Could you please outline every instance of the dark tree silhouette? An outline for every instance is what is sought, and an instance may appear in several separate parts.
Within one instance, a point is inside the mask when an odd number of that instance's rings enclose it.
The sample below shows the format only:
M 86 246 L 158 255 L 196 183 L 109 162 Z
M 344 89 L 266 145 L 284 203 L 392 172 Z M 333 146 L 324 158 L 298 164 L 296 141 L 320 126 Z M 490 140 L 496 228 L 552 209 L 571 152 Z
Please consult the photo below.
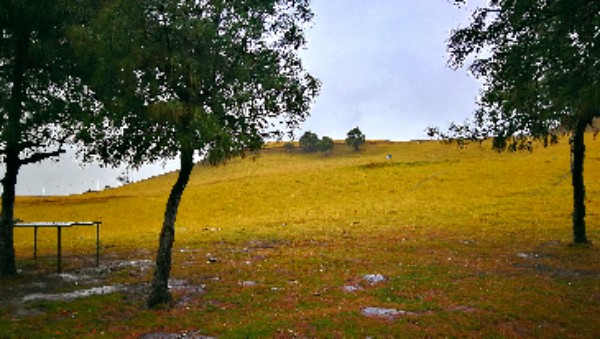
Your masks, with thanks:
M 94 109 L 95 101 L 83 85 L 79 76 L 80 70 L 72 52 L 68 28 L 80 23 L 86 8 L 64 1 L 22 1 L 2 0 L 0 4 L 0 158 L 7 168 L 2 181 L 2 211 L 0 221 L 0 277 L 16 275 L 13 234 L 15 191 L 19 171 L 24 166 L 63 154 L 67 145 L 76 143 L 78 133 L 84 131 L 81 112 Z
M 532 138 L 543 139 L 546 145 L 556 140 L 552 133 L 556 128 L 561 127 L 571 132 L 572 176 L 574 203 L 572 218 L 574 243 L 587 243 L 585 220 L 585 190 L 583 176 L 583 167 L 585 150 L 584 135 L 586 128 L 600 112 L 600 36 L 598 29 L 600 25 L 600 1 L 586 0 L 493 0 L 488 2 L 488 7 L 479 8 L 473 13 L 470 25 L 453 31 L 448 43 L 451 67 L 459 68 L 467 63 L 470 73 L 484 81 L 483 91 L 471 130 L 475 135 L 493 137 L 495 149 L 526 149 Z M 454 0 L 457 5 L 465 4 L 466 0 Z

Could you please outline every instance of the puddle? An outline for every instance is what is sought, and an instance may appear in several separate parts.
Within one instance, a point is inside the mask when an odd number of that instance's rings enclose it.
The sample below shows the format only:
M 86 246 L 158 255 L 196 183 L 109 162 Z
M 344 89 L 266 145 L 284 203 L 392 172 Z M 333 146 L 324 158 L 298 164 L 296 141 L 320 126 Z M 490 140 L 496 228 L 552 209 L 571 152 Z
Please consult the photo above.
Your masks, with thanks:
M 527 259 L 530 258 L 539 258 L 539 255 L 534 253 L 524 253 L 520 252 L 522 253 L 517 253 L 517 255 L 518 257 Z
M 77 290 L 79 291 L 61 293 L 51 294 L 38 293 L 26 295 L 22 300 L 23 302 L 36 301 L 68 301 L 80 298 L 87 297 L 95 295 L 100 295 L 113 293 L 118 292 L 127 291 L 128 287 L 124 285 L 115 285 L 113 286 L 107 286 L 95 287 L 83 290 Z
M 189 288 L 190 286 L 186 280 L 180 279 L 169 279 L 168 284 L 168 288 L 171 289 L 178 289 Z
M 14 314 L 18 317 L 25 317 L 44 312 L 30 309 L 30 303 L 36 301 L 67 302 L 77 299 L 114 293 L 124 293 L 129 300 L 136 300 L 144 297 L 146 291 L 150 288 L 149 284 L 145 279 L 129 284 L 110 284 L 108 279 L 113 273 L 124 272 L 132 276 L 138 276 L 146 270 L 152 269 L 154 262 L 150 260 L 114 260 L 95 267 L 86 267 L 76 271 L 48 274 L 33 274 L 24 283 L 0 290 L 0 300 L 14 308 Z M 185 280 L 177 279 L 170 279 L 169 287 L 178 301 L 175 307 L 186 307 L 197 299 L 199 294 L 205 293 L 205 285 L 194 285 Z M 211 280 L 218 281 L 219 277 Z M 192 337 L 203 338 L 197 335 Z
M 130 266 L 137 267 L 149 267 L 153 265 L 154 264 L 152 260 L 141 259 L 141 260 L 122 261 L 118 262 L 115 266 L 119 268 L 132 267 Z
M 80 298 L 117 292 L 130 291 L 138 291 L 140 285 L 127 286 L 123 285 L 104 285 L 106 280 L 109 275 L 115 272 L 125 270 L 132 271 L 129 273 L 143 271 L 152 267 L 153 263 L 151 260 L 145 260 L 119 260 L 103 263 L 102 265 L 93 267 L 86 267 L 76 271 L 37 276 L 34 277 L 35 281 L 22 285 L 21 288 L 13 292 L 11 297 L 14 302 L 21 303 L 36 300 L 61 301 L 67 301 Z M 59 291 L 72 288 L 74 286 L 79 286 L 74 288 L 79 290 L 69 292 L 57 293 Z M 87 287 L 87 289 L 79 289 L 83 287 Z
M 382 282 L 388 279 L 384 276 L 380 274 L 368 274 L 363 276 L 363 280 L 367 281 L 370 285 L 374 285 Z
M 76 285 L 83 284 L 95 284 L 100 282 L 100 279 L 94 277 L 90 275 L 86 274 L 65 273 L 61 273 L 57 276 L 62 279 L 64 282 L 73 283 Z
M 382 318 L 391 319 L 401 316 L 406 316 L 415 315 L 415 313 L 402 310 L 388 308 L 370 307 L 366 307 L 361 310 L 361 314 L 368 317 L 378 317 Z
M 202 286 L 192 285 L 187 281 L 182 279 L 170 279 L 168 285 L 169 289 L 174 291 L 179 290 L 184 290 L 184 291 L 192 293 L 192 292 L 197 293 L 203 293 L 204 291 L 203 284 Z
M 65 273 L 61 273 L 57 275 L 63 280 L 69 282 L 73 282 L 82 280 L 91 279 L 91 276 L 84 274 Z
M 344 285 L 343 288 L 344 292 L 351 293 L 356 292 L 362 289 L 358 286 L 352 285 Z

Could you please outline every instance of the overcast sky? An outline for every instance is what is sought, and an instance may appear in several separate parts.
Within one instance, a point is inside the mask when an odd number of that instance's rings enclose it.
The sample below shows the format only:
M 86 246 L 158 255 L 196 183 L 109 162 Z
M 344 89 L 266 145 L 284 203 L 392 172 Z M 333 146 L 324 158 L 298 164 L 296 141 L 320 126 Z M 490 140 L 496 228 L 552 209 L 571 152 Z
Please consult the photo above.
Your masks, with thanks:
M 450 121 L 461 122 L 472 115 L 480 85 L 463 70 L 455 71 L 447 67 L 446 43 L 451 29 L 467 24 L 472 9 L 458 9 L 445 0 L 313 0 L 312 7 L 315 13 L 314 25 L 307 31 L 308 47 L 302 54 L 305 65 L 322 83 L 321 93 L 316 99 L 312 113 L 301 130 L 296 133 L 296 139 L 307 129 L 321 135 L 343 140 L 349 130 L 358 126 L 369 139 L 386 139 L 401 141 L 425 138 L 424 130 L 429 126 L 446 127 Z M 123 173 L 125 169 L 111 170 L 88 165 L 83 170 L 72 156 L 64 156 L 58 162 L 49 161 L 24 167 L 18 178 L 17 195 L 62 195 L 118 185 L 117 176 Z M 177 169 L 177 161 L 171 161 L 164 165 L 147 166 L 140 172 L 130 172 L 131 178 L 135 180 Z
M 446 127 L 450 120 L 460 122 L 472 115 L 480 85 L 463 70 L 454 71 L 447 66 L 446 42 L 452 29 L 469 22 L 470 10 L 456 8 L 446 0 L 378 0 L 374 1 L 354 0 L 314 0 L 312 6 L 315 13 L 315 24 L 308 32 L 308 45 L 303 57 L 306 67 L 322 81 L 322 91 L 315 103 L 311 116 L 303 126 L 303 131 L 310 130 L 321 136 L 325 135 L 338 139 L 344 138 L 349 130 L 358 126 L 369 139 L 389 139 L 399 141 L 424 138 L 424 130 L 429 126 Z

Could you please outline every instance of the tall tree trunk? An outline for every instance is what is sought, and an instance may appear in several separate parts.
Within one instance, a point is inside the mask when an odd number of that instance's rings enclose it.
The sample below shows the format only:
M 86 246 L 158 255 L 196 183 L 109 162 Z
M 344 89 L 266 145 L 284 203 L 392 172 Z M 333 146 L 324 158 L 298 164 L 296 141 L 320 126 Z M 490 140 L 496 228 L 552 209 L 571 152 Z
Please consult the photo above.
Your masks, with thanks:
M 589 122 L 585 119 L 580 118 L 576 123 L 571 144 L 571 165 L 572 179 L 574 203 L 574 207 L 572 216 L 574 243 L 587 243 L 588 241 L 586 235 L 585 216 L 586 212 L 585 207 L 585 190 L 583 174 L 585 151 L 585 145 L 584 141 L 585 131 Z
M 162 228 L 159 241 L 159 246 L 156 259 L 156 266 L 153 280 L 151 286 L 151 292 L 146 304 L 150 307 L 154 308 L 171 301 L 171 296 L 169 292 L 168 283 L 171 266 L 172 249 L 175 237 L 175 231 L 174 227 L 179 204 L 193 168 L 193 150 L 189 149 L 183 149 L 181 153 L 181 167 L 178 178 L 171 191 L 167 203 Z
M 21 119 L 22 103 L 24 100 L 24 85 L 25 63 L 29 40 L 28 32 L 18 32 L 15 37 L 15 44 L 14 65 L 12 75 L 12 85 L 10 102 L 8 112 L 8 118 L 2 136 L 3 140 L 6 144 L 4 151 L 5 155 L 6 171 L 4 178 L 2 180 L 3 191 L 2 196 L 2 209 L 0 217 L 0 277 L 12 276 L 17 274 L 15 262 L 14 241 L 13 225 L 14 219 L 15 190 L 17 181 L 17 177 L 21 164 L 19 156 L 20 151 L 21 133 Z

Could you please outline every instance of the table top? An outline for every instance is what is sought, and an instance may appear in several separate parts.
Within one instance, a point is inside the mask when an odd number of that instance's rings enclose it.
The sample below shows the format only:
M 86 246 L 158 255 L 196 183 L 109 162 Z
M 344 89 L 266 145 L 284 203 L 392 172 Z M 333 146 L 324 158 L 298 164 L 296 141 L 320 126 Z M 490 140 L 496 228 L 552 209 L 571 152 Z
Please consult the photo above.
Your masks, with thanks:
M 14 227 L 61 227 L 84 226 L 94 226 L 103 223 L 99 221 L 83 221 L 61 222 L 41 222 L 19 222 L 14 224 Z

